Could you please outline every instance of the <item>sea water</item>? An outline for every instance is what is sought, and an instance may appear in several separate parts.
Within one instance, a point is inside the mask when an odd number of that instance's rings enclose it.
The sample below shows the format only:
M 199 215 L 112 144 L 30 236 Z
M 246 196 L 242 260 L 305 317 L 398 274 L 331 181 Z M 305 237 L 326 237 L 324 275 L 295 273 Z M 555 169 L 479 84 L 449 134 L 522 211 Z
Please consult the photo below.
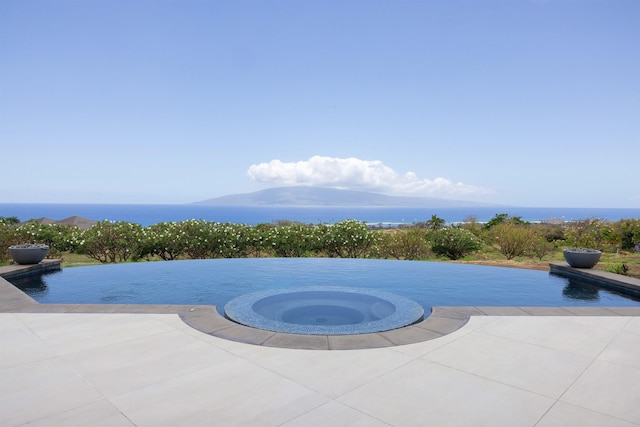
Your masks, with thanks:
M 453 208 L 433 207 L 304 207 L 278 206 L 221 206 L 190 204 L 171 205 L 125 204 L 14 204 L 0 203 L 0 217 L 17 217 L 22 221 L 44 217 L 59 220 L 74 216 L 78 216 L 92 220 L 126 221 L 146 226 L 160 222 L 179 221 L 194 219 L 219 222 L 242 223 L 250 225 L 276 222 L 280 220 L 297 221 L 310 224 L 333 223 L 348 219 L 356 219 L 367 223 L 393 226 L 428 221 L 433 214 L 449 223 L 457 223 L 473 218 L 480 222 L 486 222 L 498 214 L 506 213 L 511 216 L 518 216 L 527 221 L 533 222 L 555 219 L 567 221 L 595 218 L 614 221 L 630 218 L 640 218 L 640 209 L 624 208 L 581 208 L 481 207 L 457 207 Z

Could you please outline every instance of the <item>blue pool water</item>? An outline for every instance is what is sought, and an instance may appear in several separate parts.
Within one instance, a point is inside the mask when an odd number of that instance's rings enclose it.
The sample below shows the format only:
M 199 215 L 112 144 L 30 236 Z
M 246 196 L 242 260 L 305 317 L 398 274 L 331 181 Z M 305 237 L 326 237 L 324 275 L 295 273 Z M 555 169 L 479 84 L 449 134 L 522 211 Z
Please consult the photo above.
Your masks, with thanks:
M 424 315 L 424 309 L 414 301 L 391 293 L 351 287 L 319 286 L 308 286 L 254 292 L 235 298 L 224 307 L 224 314 L 229 318 L 241 324 L 271 331 L 315 335 L 331 335 L 360 334 L 383 331 L 400 328 L 421 321 Z
M 216 305 L 219 310 L 232 299 L 247 293 L 271 289 L 305 286 L 336 286 L 362 288 L 394 293 L 417 302 L 428 312 L 432 306 L 639 306 L 640 299 L 579 281 L 556 276 L 542 271 L 434 262 L 354 259 L 305 258 L 225 259 L 170 261 L 106 265 L 68 268 L 49 274 L 24 277 L 10 281 L 40 303 L 97 304 L 161 304 Z

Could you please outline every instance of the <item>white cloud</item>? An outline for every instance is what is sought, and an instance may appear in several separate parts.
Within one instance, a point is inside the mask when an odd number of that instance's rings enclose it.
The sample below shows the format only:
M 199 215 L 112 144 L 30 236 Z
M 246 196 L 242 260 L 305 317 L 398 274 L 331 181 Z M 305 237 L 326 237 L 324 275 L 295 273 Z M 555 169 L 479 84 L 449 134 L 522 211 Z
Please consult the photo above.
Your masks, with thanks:
M 490 194 L 494 192 L 483 188 L 459 182 L 455 183 L 445 178 L 440 177 L 432 179 L 420 178 L 413 172 L 398 173 L 378 160 L 371 161 L 354 158 L 336 158 L 320 156 L 314 156 L 305 161 L 291 162 L 283 162 L 277 159 L 269 162 L 251 165 L 247 172 L 250 179 L 259 182 L 268 182 L 288 186 L 318 186 L 371 191 L 392 194 L 443 196 L 473 195 Z

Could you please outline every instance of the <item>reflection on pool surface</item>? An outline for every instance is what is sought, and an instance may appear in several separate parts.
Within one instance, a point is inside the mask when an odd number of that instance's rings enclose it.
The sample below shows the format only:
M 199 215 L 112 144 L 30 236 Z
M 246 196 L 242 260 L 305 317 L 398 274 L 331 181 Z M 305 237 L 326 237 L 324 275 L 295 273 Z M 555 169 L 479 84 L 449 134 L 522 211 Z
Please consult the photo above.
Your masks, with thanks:
M 97 304 L 161 304 L 216 305 L 220 311 L 231 299 L 247 293 L 271 289 L 305 286 L 336 286 L 362 288 L 394 293 L 417 302 L 428 312 L 432 306 L 639 306 L 640 299 L 579 281 L 553 275 L 543 271 L 434 262 L 352 259 L 310 258 L 250 258 L 151 262 L 67 268 L 51 274 L 28 276 L 10 281 L 40 303 Z

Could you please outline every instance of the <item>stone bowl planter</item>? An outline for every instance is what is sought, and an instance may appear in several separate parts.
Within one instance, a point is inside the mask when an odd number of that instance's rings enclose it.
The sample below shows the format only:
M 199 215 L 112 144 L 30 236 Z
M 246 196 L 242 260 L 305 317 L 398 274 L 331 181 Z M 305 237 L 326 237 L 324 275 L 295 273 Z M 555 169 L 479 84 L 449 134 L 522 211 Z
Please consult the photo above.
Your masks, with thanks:
M 41 244 L 22 244 L 20 245 L 13 245 L 8 248 L 10 255 L 15 263 L 20 264 L 37 264 L 43 260 L 49 249 L 48 245 Z
M 568 248 L 563 250 L 564 257 L 567 262 L 571 267 L 576 268 L 591 268 L 595 266 L 598 262 L 601 256 L 602 252 L 598 250 L 586 248 Z

